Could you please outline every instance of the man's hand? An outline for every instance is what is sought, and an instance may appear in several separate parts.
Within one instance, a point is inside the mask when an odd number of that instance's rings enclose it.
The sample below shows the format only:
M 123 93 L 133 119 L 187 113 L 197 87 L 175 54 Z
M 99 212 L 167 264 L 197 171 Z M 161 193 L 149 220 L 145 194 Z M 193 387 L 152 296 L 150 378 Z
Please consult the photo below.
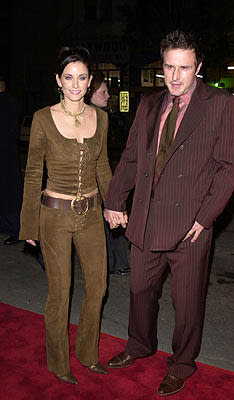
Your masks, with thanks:
M 193 226 L 192 226 L 187 234 L 183 240 L 184 241 L 191 237 L 192 237 L 191 240 L 192 243 L 195 242 L 204 228 L 202 225 L 200 225 L 196 220 Z
M 127 214 L 122 212 L 110 210 L 108 209 L 104 209 L 104 216 L 105 220 L 109 223 L 111 229 L 116 228 L 120 225 L 122 225 L 123 228 L 127 228 L 126 227 L 128 221 L 128 217 Z

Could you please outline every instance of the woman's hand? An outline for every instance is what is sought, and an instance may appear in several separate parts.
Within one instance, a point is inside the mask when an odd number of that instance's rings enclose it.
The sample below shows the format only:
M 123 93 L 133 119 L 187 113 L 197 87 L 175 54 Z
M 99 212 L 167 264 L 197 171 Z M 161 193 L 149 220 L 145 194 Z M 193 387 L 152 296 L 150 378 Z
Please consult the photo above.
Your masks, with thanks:
M 36 248 L 36 242 L 33 240 L 27 240 L 25 241 L 31 245 L 35 246 Z

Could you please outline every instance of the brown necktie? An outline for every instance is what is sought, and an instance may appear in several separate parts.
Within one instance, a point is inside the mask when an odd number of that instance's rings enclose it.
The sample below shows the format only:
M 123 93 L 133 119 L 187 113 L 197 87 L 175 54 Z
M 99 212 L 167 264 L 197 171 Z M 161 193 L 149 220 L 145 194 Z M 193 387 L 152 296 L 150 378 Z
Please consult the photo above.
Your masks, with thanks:
M 173 104 L 172 108 L 167 117 L 163 126 L 163 127 L 160 140 L 158 152 L 156 160 L 155 171 L 155 183 L 156 183 L 161 172 L 164 166 L 170 148 L 174 138 L 174 134 L 176 126 L 177 117 L 178 117 L 180 97 L 176 96 L 175 96 L 173 100 Z

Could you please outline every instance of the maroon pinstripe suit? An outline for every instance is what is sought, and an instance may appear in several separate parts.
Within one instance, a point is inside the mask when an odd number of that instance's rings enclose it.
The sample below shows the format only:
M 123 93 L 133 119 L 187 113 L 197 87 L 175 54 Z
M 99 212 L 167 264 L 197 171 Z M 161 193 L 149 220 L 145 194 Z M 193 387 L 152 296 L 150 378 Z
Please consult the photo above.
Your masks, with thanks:
M 156 333 L 159 288 L 162 274 L 168 263 L 172 273 L 172 297 L 175 310 L 175 327 L 172 346 L 173 354 L 168 360 L 169 374 L 184 378 L 190 376 L 196 368 L 194 360 L 199 353 L 203 320 L 208 264 L 213 222 L 224 208 L 234 188 L 234 98 L 222 90 L 207 86 L 201 80 L 197 80 L 197 85 L 181 123 L 156 187 L 152 196 L 157 141 L 163 101 L 168 89 L 144 98 L 138 108 L 136 116 L 130 132 L 127 144 L 110 185 L 105 204 L 107 209 L 120 211 L 125 209 L 125 201 L 130 190 L 135 187 L 133 203 L 126 235 L 132 243 L 131 262 L 131 295 L 129 325 L 129 338 L 126 352 L 132 356 L 141 357 L 151 354 L 157 350 L 157 331 Z M 195 221 L 205 227 L 196 241 L 183 240 Z

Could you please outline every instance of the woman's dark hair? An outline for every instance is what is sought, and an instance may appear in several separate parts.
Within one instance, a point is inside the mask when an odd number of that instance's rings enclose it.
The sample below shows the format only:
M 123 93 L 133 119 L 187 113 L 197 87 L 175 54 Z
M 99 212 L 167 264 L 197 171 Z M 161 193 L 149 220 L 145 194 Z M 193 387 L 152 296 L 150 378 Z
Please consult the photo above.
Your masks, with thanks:
M 99 71 L 98 71 L 93 74 L 93 78 L 91 82 L 89 90 L 86 94 L 85 97 L 85 102 L 90 105 L 91 99 L 93 95 L 100 87 L 103 82 L 106 82 L 105 76 L 103 72 Z
M 162 39 L 160 46 L 160 53 L 162 62 L 163 62 L 165 50 L 166 51 L 170 49 L 181 49 L 185 50 L 189 49 L 194 50 L 196 59 L 196 67 L 198 66 L 203 59 L 203 55 L 201 47 L 199 42 L 196 38 L 194 34 L 184 32 L 179 29 L 167 34 L 165 38 Z
M 90 76 L 91 60 L 91 56 L 89 52 L 86 48 L 73 46 L 75 47 L 62 47 L 58 55 L 57 68 L 56 72 L 60 78 L 65 68 L 69 63 L 74 62 L 81 62 L 87 66 L 89 74 Z

